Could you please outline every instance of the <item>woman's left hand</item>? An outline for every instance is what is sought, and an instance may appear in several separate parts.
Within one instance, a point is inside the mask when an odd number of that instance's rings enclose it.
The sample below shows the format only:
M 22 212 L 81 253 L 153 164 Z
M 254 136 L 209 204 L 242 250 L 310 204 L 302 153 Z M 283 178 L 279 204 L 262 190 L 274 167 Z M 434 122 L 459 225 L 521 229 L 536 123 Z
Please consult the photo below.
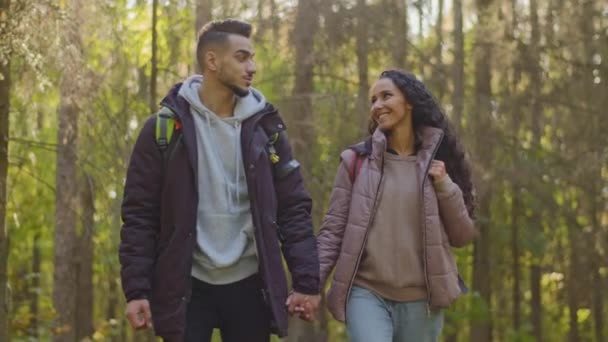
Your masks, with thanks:
M 439 182 L 444 179 L 447 175 L 447 174 L 444 162 L 439 160 L 433 160 L 430 167 L 429 171 L 429 175 L 432 177 L 434 182 Z

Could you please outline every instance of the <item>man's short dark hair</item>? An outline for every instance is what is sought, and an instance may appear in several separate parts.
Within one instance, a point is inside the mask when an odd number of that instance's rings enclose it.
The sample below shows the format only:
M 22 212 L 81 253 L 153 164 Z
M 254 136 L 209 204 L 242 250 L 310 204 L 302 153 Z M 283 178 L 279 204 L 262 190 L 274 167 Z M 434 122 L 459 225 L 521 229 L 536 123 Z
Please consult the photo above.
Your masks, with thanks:
M 197 59 L 202 69 L 204 69 L 203 61 L 204 59 L 204 54 L 209 46 L 215 44 L 224 44 L 228 39 L 229 35 L 234 34 L 249 38 L 252 31 L 252 25 L 246 22 L 234 19 L 227 19 L 223 20 L 218 20 L 209 22 L 202 27 L 198 34 L 197 50 L 196 51 Z

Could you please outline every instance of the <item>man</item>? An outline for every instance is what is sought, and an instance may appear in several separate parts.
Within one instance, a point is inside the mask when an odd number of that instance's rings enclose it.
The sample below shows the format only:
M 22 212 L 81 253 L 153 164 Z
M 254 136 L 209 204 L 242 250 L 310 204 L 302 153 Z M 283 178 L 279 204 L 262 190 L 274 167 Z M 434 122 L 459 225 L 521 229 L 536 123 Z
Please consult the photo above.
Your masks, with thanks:
M 319 303 L 319 263 L 311 220 L 311 200 L 304 188 L 298 162 L 293 159 L 283 123 L 276 110 L 251 84 L 255 73 L 254 52 L 250 39 L 251 25 L 236 19 L 206 23 L 199 34 L 196 54 L 202 72 L 173 87 L 161 103 L 166 112 L 174 114 L 176 119 L 169 145 L 159 147 L 158 133 L 174 122 L 169 120 L 162 122 L 158 115 L 147 120 L 136 142 L 128 168 L 122 208 L 123 226 L 121 232 L 120 256 L 122 282 L 127 302 L 127 316 L 133 328 L 140 329 L 153 326 L 156 333 L 167 341 L 210 341 L 213 329 L 219 328 L 224 342 L 269 341 L 271 332 L 284 337 L 287 333 L 287 314 L 298 314 L 302 319 L 312 320 Z M 292 276 L 293 291 L 288 295 L 281 250 Z

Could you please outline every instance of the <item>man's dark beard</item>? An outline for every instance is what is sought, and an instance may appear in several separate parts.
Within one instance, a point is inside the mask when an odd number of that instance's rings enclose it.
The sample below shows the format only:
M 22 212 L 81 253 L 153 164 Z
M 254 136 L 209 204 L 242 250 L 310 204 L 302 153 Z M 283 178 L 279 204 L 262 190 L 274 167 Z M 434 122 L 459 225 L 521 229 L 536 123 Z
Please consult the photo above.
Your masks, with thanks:
M 239 87 L 235 85 L 225 81 L 222 79 L 223 77 L 218 80 L 222 83 L 222 84 L 231 90 L 237 96 L 242 98 L 248 95 L 249 93 L 249 89 L 243 90 L 245 89 L 239 88 Z
M 242 98 L 247 96 L 249 94 L 249 90 L 247 89 L 242 89 L 232 84 L 226 84 L 227 87 L 232 90 L 235 95 Z

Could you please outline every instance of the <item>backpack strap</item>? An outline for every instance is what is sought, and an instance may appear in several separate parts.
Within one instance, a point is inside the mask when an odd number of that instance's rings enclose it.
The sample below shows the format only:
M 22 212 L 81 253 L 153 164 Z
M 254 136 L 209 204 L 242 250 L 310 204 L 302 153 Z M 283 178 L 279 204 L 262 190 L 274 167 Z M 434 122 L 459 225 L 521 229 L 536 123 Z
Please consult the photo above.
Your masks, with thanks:
M 167 107 L 163 106 L 156 114 L 155 139 L 158 147 L 162 155 L 163 162 L 161 172 L 163 179 L 170 159 L 173 151 L 181 138 L 182 138 L 181 131 L 181 123 L 175 113 Z
M 278 114 L 268 114 L 263 118 L 261 119 L 260 124 L 268 137 L 268 140 L 266 146 L 272 166 L 274 176 L 275 180 L 284 178 L 300 167 L 300 163 L 296 159 L 286 160 L 282 160 L 284 156 L 280 156 L 276 148 L 277 143 L 280 141 L 285 133 L 286 127 L 284 122 Z
M 156 114 L 156 125 L 155 136 L 157 144 L 161 151 L 164 152 L 168 148 L 172 138 L 174 130 L 179 124 L 176 114 L 170 109 L 166 107 L 162 107 Z
M 349 149 L 344 151 L 341 158 L 345 161 L 350 181 L 353 185 L 360 171 L 362 164 L 366 157 L 364 154 L 357 153 L 354 149 Z

